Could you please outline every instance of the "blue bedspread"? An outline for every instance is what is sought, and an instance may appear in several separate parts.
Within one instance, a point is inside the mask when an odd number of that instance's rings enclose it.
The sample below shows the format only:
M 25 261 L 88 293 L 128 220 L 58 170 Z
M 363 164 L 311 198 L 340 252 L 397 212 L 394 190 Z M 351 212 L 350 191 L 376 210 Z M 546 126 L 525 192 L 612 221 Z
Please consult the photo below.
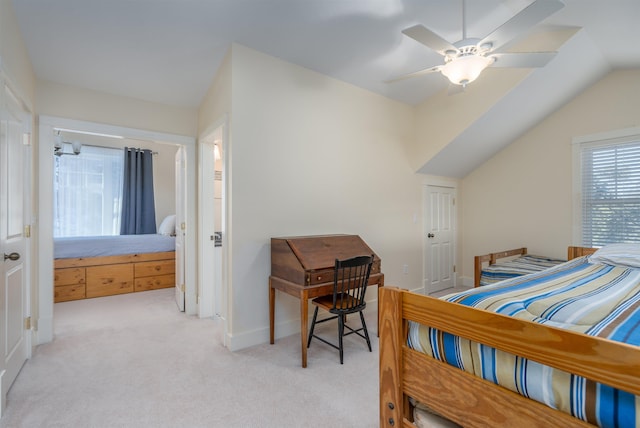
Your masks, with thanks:
M 145 234 L 141 235 L 124 235 L 104 236 L 82 237 L 72 237 L 54 238 L 54 259 L 69 258 L 82 258 L 158 252 L 175 251 L 175 237 L 157 234 Z

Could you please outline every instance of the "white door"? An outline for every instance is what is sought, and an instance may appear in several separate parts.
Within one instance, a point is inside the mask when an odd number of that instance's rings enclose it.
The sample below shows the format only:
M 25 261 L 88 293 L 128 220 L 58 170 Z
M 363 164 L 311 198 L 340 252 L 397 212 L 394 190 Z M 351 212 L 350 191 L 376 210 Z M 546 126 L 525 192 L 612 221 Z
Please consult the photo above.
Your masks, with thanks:
M 180 311 L 185 311 L 185 240 L 186 222 L 185 218 L 186 210 L 186 152 L 184 147 L 180 147 L 176 153 L 175 158 L 176 208 L 176 229 L 175 252 L 176 259 L 175 280 L 175 296 L 177 305 Z
M 426 293 L 431 293 L 454 287 L 455 283 L 455 229 L 456 221 L 455 198 L 456 189 L 448 187 L 432 186 L 425 186 L 423 195 L 424 211 L 424 246 L 425 250 L 424 273 L 424 285 Z
M 28 177 L 30 166 L 28 146 L 29 136 L 26 131 L 30 119 L 19 101 L 7 86 L 3 84 L 0 132 L 0 251 L 4 254 L 0 270 L 0 346 L 2 357 L 0 370 L 1 398 L 0 417 L 6 405 L 6 395 L 29 354 L 30 348 L 26 322 L 29 306 L 28 262 L 29 256 L 25 233 L 25 204 L 30 200 L 30 193 Z

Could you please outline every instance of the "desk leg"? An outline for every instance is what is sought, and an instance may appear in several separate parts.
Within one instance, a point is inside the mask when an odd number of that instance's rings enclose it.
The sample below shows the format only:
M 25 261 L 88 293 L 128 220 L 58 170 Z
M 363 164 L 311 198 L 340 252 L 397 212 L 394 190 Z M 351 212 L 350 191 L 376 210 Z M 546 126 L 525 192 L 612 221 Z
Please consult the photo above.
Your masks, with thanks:
M 308 292 L 304 289 L 300 294 L 301 325 L 301 345 L 302 365 L 303 369 L 307 367 L 307 345 L 308 323 Z
M 270 344 L 274 344 L 274 327 L 275 321 L 274 323 L 275 311 L 275 290 L 272 286 L 271 281 L 271 277 L 269 280 L 269 306 L 270 328 Z

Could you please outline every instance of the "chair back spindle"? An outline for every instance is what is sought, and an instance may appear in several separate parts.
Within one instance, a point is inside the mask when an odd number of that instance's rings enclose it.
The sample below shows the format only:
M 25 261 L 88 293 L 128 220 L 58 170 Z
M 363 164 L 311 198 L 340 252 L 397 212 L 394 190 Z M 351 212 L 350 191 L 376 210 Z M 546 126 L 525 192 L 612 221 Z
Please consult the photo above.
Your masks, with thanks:
M 373 255 L 371 256 L 360 256 L 345 260 L 335 260 L 334 291 L 333 296 L 334 298 L 333 307 L 329 312 L 336 313 L 339 311 L 349 313 L 360 310 L 366 306 L 365 295 L 373 261 Z
M 343 361 L 343 337 L 351 334 L 355 334 L 366 340 L 367 346 L 370 352 L 372 351 L 371 345 L 363 313 L 366 306 L 365 295 L 375 255 L 369 256 L 359 256 L 344 260 L 335 259 L 333 295 L 316 297 L 312 302 L 316 307 L 314 313 L 306 347 L 309 347 L 313 337 L 339 350 L 341 365 Z M 316 324 L 338 318 L 338 346 L 330 342 L 314 333 Z M 346 324 L 346 315 L 358 312 L 362 328 L 353 328 Z M 319 306 L 334 316 L 318 320 L 317 318 Z

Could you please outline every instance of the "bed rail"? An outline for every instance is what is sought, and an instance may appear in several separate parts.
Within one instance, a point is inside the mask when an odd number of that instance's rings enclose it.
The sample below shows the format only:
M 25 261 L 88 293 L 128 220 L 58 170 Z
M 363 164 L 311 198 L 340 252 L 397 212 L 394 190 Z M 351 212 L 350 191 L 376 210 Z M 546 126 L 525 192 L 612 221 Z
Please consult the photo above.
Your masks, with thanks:
M 550 408 L 408 348 L 406 344 L 408 321 L 415 321 L 478 342 L 639 395 L 640 391 L 640 347 L 625 344 L 530 322 L 390 287 L 379 289 L 380 331 L 380 427 L 411 426 L 411 416 L 408 396 L 413 397 L 449 419 L 465 426 L 512 426 L 517 419 L 519 428 L 530 426 L 567 426 L 584 427 L 590 425 L 569 415 Z

